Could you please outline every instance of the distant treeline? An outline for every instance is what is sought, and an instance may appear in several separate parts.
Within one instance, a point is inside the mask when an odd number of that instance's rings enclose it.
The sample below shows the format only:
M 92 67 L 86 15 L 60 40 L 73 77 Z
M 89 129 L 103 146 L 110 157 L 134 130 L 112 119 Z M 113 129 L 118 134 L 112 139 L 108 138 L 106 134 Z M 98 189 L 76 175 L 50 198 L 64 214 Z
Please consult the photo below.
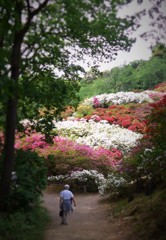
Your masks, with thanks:
M 86 98 L 105 93 L 113 93 L 121 91 L 141 91 L 149 89 L 153 89 L 156 84 L 166 81 L 166 48 L 163 44 L 159 44 L 152 49 L 152 54 L 151 58 L 147 61 L 144 60 L 134 61 L 126 65 L 120 67 L 116 67 L 110 70 L 111 71 L 106 71 L 97 76 L 95 74 L 93 71 L 88 72 L 83 80 L 82 79 L 79 95 L 82 100 Z

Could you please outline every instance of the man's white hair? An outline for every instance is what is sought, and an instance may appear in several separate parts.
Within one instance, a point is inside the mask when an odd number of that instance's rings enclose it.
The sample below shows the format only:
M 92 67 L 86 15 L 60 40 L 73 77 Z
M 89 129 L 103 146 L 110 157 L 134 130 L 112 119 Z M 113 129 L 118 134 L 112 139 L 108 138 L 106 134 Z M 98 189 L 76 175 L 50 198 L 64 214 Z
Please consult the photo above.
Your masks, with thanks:
M 69 189 L 70 186 L 67 184 L 63 187 L 66 189 Z

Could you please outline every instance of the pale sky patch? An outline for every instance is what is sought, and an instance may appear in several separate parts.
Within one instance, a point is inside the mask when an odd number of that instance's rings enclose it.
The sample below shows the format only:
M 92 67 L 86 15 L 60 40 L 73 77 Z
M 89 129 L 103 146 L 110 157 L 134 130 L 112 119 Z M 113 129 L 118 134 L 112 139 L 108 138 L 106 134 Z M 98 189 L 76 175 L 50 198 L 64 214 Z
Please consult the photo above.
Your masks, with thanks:
M 120 51 L 119 51 L 117 56 L 116 59 L 109 62 L 101 62 L 97 65 L 99 65 L 99 70 L 102 71 L 110 70 L 114 67 L 121 66 L 125 65 L 136 60 L 149 60 L 152 54 L 150 47 L 153 45 L 153 39 L 148 39 L 148 41 L 146 41 L 142 38 L 139 36 L 144 32 L 146 32 L 150 30 L 150 28 L 149 24 L 151 20 L 147 14 L 146 16 L 142 17 L 141 21 L 141 25 L 140 28 L 130 37 L 136 37 L 136 41 L 133 45 L 130 50 L 130 52 Z M 125 15 L 129 15 L 137 12 L 140 11 L 145 8 L 148 9 L 150 8 L 151 4 L 149 1 L 145 1 L 140 5 L 138 5 L 136 0 L 126 6 L 122 9 L 120 10 L 119 15 L 120 16 L 124 17 Z M 162 9 L 163 12 L 166 13 L 166 0 L 163 4 Z M 88 70 L 86 71 L 90 70 L 85 63 L 78 62 Z M 161 31 L 158 28 L 157 31 Z M 88 62 L 89 58 L 87 58 Z

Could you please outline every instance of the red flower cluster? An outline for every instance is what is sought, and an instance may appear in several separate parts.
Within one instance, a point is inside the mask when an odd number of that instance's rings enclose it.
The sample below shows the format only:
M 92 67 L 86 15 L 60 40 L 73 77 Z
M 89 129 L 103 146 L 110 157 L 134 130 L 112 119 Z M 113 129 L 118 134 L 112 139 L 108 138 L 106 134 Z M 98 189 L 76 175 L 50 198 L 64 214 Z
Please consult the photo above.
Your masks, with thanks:
M 107 108 L 96 108 L 94 112 L 93 111 L 91 116 L 87 116 L 84 118 L 88 120 L 92 119 L 98 122 L 102 120 L 106 120 L 111 124 L 115 124 L 120 125 L 120 126 L 136 132 L 145 133 L 146 127 L 146 123 L 145 119 L 146 115 L 150 112 L 151 107 L 147 107 L 147 104 L 146 107 L 146 109 L 142 103 L 142 105 L 138 105 L 129 105 L 128 107 L 121 105 L 114 105 Z M 142 110 L 141 112 L 141 107 L 142 106 Z M 146 112 L 144 111 L 145 109 L 146 111 Z
M 147 120 L 147 125 L 148 125 L 147 129 L 147 133 L 150 137 L 154 138 L 154 137 L 158 139 L 158 142 L 160 138 L 161 139 L 166 140 L 166 123 L 165 125 L 166 119 L 166 95 L 159 101 L 151 104 L 152 109 L 152 113 L 150 115 Z
M 154 90 L 158 91 L 159 92 L 166 92 L 166 82 L 161 82 L 163 83 L 160 83 L 156 85 Z

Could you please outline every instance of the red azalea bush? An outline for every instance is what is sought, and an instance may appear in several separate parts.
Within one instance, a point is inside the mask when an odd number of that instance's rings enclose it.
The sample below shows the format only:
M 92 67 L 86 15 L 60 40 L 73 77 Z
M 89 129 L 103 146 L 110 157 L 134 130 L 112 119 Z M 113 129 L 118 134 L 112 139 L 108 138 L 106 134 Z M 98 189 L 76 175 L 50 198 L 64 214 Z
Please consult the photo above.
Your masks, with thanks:
M 155 91 L 162 92 L 166 92 L 166 82 L 162 82 L 162 83 L 157 84 L 154 89 Z
M 159 101 L 151 104 L 152 109 L 153 107 L 151 115 L 148 118 L 148 124 L 147 133 L 148 135 L 152 140 L 154 144 L 158 144 L 165 145 L 166 141 L 166 95 Z
M 151 99 L 155 101 L 160 101 L 162 99 L 165 94 L 166 96 L 166 93 L 164 93 L 156 91 L 156 93 L 154 90 L 153 92 L 149 92 L 148 94 Z
M 98 122 L 102 120 L 106 120 L 111 124 L 116 124 L 120 126 L 136 132 L 145 133 L 146 127 L 146 125 L 145 118 L 150 111 L 150 107 L 149 107 L 148 111 L 146 106 L 146 113 L 144 113 L 143 109 L 141 113 L 141 108 L 139 104 L 139 110 L 135 106 L 135 109 L 133 109 L 132 109 L 134 105 L 129 105 L 129 107 L 121 105 L 113 105 L 107 108 L 96 108 L 95 111 L 92 112 L 92 115 L 85 116 L 84 118 L 88 120 L 92 119 Z M 135 113 L 135 110 L 136 108 L 137 109 L 137 113 Z M 141 115 L 138 115 L 138 111 L 140 114 Z

